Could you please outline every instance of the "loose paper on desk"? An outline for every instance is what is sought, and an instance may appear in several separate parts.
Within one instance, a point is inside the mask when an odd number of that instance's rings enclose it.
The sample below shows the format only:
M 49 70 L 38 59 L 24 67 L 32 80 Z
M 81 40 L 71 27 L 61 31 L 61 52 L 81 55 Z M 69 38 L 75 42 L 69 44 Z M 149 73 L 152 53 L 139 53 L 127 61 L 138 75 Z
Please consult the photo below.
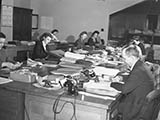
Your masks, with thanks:
M 42 66 L 55 68 L 56 66 L 57 68 L 57 64 L 45 64 L 47 63 L 43 64 Z
M 3 84 L 8 83 L 13 81 L 13 80 L 1 77 L 0 78 L 0 84 Z
M 59 60 L 63 62 L 76 63 L 76 61 L 77 59 L 69 57 L 63 57 Z
M 79 74 L 80 70 L 78 70 L 70 68 L 59 68 L 59 69 L 51 71 L 52 74 L 54 74 L 58 75 L 56 74 L 61 75 L 65 75 L 63 76 L 72 75 Z
M 84 83 L 83 87 L 86 89 L 86 92 L 93 93 L 99 95 L 106 95 L 114 97 L 121 92 L 119 91 L 118 91 L 115 89 L 111 87 L 110 88 L 110 83 L 112 82 L 95 82 L 91 81 L 87 83 Z
M 101 75 L 99 76 L 104 75 L 113 76 L 117 75 L 117 73 L 121 72 L 117 69 L 109 68 L 96 66 L 93 70 L 94 71 L 96 75 Z
M 70 58 L 80 59 L 84 59 L 85 57 L 85 55 L 75 53 L 71 52 L 65 52 L 65 55 L 63 56 Z
M 84 96 L 88 96 L 102 99 L 106 100 L 110 99 L 111 100 L 115 100 L 116 98 L 115 97 L 105 96 L 98 95 L 94 94 L 81 91 L 80 91 L 77 93 L 82 94 L 82 100 L 84 100 Z
M 79 70 L 83 68 L 84 66 L 85 65 L 75 64 L 67 62 L 61 62 L 58 64 L 62 67 L 75 69 L 79 69 Z

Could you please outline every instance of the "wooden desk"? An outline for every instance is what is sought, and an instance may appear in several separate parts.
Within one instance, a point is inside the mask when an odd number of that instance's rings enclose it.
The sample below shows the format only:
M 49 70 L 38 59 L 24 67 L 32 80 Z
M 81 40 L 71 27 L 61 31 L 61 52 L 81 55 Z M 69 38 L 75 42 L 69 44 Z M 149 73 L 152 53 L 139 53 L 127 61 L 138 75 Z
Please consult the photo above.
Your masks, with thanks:
M 9 60 L 13 60 L 20 61 L 20 62 L 25 60 L 26 59 L 28 54 L 29 54 L 28 58 L 32 53 L 34 45 L 29 46 L 25 45 L 20 45 L 18 46 L 11 46 L 6 48 L 6 53 L 9 59 Z
M 23 118 L 25 118 L 25 120 L 53 120 L 54 119 L 54 115 L 52 109 L 53 104 L 57 97 L 62 91 L 62 90 L 53 91 L 37 88 L 28 83 L 16 82 L 13 82 L 1 85 L 0 86 L 0 98 L 1 96 L 0 103 L 0 114 L 0 118 L 4 120 L 24 120 Z M 111 120 L 110 117 L 114 110 L 112 108 L 116 105 L 116 101 L 99 99 L 87 97 L 86 96 L 84 100 L 81 100 L 81 95 L 76 96 L 76 104 L 75 102 L 76 108 L 76 116 L 78 120 Z M 73 109 L 71 105 L 67 104 L 59 115 L 57 115 L 57 120 L 69 120 L 71 117 L 73 113 Z M 62 104 L 67 101 L 74 102 L 74 96 L 64 95 L 60 100 L 58 107 L 58 111 L 60 107 L 61 108 Z

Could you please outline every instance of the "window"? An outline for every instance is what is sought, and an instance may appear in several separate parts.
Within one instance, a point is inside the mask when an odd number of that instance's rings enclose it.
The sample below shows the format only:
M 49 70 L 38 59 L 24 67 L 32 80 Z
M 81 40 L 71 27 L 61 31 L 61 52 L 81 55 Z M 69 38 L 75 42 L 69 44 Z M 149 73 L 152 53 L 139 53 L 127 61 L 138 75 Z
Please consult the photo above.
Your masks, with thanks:
M 32 29 L 38 29 L 38 14 L 32 14 Z
M 147 27 L 149 30 L 153 30 L 153 32 L 156 28 L 157 30 L 158 20 L 158 15 L 147 15 Z

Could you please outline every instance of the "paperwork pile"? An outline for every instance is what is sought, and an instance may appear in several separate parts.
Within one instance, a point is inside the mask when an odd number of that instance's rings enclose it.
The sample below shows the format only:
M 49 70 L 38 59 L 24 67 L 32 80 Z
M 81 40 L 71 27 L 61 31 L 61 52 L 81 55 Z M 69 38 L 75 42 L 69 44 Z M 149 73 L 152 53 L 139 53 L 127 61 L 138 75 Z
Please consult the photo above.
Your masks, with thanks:
M 58 69 L 50 72 L 53 74 L 54 74 L 58 75 L 56 74 L 60 75 L 64 75 L 65 76 L 70 75 L 74 75 L 80 73 L 80 70 L 79 69 L 65 68 L 60 68 Z
M 77 63 L 76 62 L 76 60 L 80 59 L 84 59 L 85 57 L 86 56 L 78 53 L 69 52 L 65 52 L 64 57 L 63 56 L 60 60 L 63 62 Z
M 3 84 L 8 83 L 13 81 L 13 80 L 6 78 L 0 77 L 0 84 Z
M 81 69 L 86 66 L 79 64 L 75 64 L 67 62 L 61 62 L 58 64 L 62 67 L 65 67 L 75 69 Z
M 84 59 L 85 57 L 86 56 L 81 54 L 70 52 L 66 51 L 68 52 L 65 52 L 64 57 L 63 56 L 60 60 L 63 62 L 77 63 L 76 62 L 76 60 L 80 59 Z
M 76 63 L 76 60 L 78 59 L 67 57 L 62 57 L 60 60 L 60 61 L 65 62 Z
M 118 91 L 115 89 L 111 87 L 110 88 L 110 83 L 112 82 L 95 82 L 91 81 L 87 83 L 84 83 L 84 87 L 86 91 L 87 92 L 97 94 L 97 95 L 108 96 L 116 97 L 120 92 L 121 91 Z
M 18 70 L 10 72 L 10 78 L 15 81 L 26 82 L 27 83 L 31 83 L 36 81 L 36 78 L 37 74 L 29 71 L 28 69 L 21 69 L 19 70 Z
M 86 56 L 81 54 L 70 52 L 65 52 L 65 55 L 64 56 L 68 58 L 80 59 L 84 59 L 85 57 Z
M 120 71 L 117 69 L 109 68 L 98 66 L 97 66 L 92 70 L 94 71 L 96 75 L 100 76 L 104 75 L 107 76 L 105 75 L 110 76 L 116 76 Z

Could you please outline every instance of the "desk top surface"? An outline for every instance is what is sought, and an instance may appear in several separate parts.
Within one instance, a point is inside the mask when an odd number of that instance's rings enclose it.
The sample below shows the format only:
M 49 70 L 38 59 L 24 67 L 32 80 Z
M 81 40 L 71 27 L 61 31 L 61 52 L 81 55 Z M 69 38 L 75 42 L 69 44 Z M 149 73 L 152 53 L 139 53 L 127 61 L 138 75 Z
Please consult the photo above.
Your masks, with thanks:
M 64 91 L 64 89 L 54 90 L 48 90 L 40 88 L 35 87 L 30 83 L 26 83 L 15 81 L 5 84 L 1 84 L 0 87 L 0 88 L 9 90 L 23 93 L 36 96 L 40 97 L 44 97 L 50 99 L 56 99 L 58 96 L 59 95 L 63 93 Z M 115 101 L 109 99 L 107 100 L 102 99 L 93 97 L 85 96 L 84 97 L 83 95 L 84 99 L 83 101 L 82 99 L 82 95 L 79 94 L 79 95 L 75 97 L 70 95 L 65 94 L 62 98 L 62 100 L 71 100 L 75 98 L 76 98 L 77 103 L 86 105 L 90 105 L 95 107 L 99 107 L 104 109 L 108 109 Z

